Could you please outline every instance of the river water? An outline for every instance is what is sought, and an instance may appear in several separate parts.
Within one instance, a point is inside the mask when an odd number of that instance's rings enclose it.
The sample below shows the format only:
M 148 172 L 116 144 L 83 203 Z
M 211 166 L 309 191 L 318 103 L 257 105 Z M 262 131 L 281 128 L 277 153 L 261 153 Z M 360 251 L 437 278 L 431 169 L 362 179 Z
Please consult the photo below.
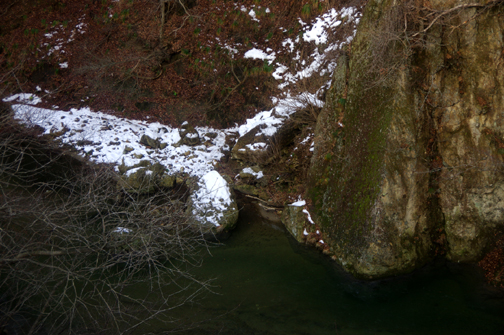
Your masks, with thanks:
M 262 219 L 249 207 L 242 210 L 237 228 L 223 246 L 211 249 L 211 256 L 206 257 L 204 265 L 193 272 L 201 278 L 216 278 L 213 283 L 216 294 L 204 294 L 199 303 L 189 304 L 176 312 L 185 323 L 202 322 L 196 329 L 182 331 L 185 334 L 400 334 L 486 334 L 504 334 L 504 299 L 502 293 L 484 285 L 481 276 L 474 267 L 451 264 L 440 261 L 407 276 L 370 283 L 355 280 L 341 271 L 334 263 L 323 257 L 316 251 L 299 245 L 291 239 L 280 224 Z

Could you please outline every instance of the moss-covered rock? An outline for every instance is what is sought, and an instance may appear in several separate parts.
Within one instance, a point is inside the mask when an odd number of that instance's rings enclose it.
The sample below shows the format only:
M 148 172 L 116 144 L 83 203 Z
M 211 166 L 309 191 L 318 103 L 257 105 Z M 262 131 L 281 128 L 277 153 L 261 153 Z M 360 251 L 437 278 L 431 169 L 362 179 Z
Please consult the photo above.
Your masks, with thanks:
M 415 129 L 418 121 L 415 112 L 414 99 L 409 87 L 407 70 L 398 71 L 394 81 L 382 81 L 373 68 L 373 56 L 371 38 L 390 3 L 371 1 L 366 9 L 352 47 L 352 54 L 348 63 L 342 60 L 335 74 L 334 82 L 327 97 L 328 101 L 317 122 L 315 137 L 315 148 L 310 171 L 310 188 L 309 193 L 314 205 L 315 220 L 323 229 L 326 241 L 334 251 L 335 257 L 347 270 L 360 277 L 374 278 L 408 272 L 429 260 L 429 227 L 425 205 L 429 177 L 415 172 L 422 167 L 424 157 L 422 152 L 423 134 Z
M 233 184 L 233 189 L 239 192 L 247 195 L 258 196 L 260 191 L 258 188 L 252 185 L 246 184 L 235 184 L 234 186 Z
M 392 20 L 401 21 L 396 1 L 369 1 L 352 45 L 348 62 L 341 58 L 325 106 L 317 121 L 314 153 L 310 168 L 308 193 L 313 203 L 313 212 L 336 259 L 345 269 L 359 277 L 374 278 L 409 272 L 430 260 L 436 252 L 444 253 L 453 261 L 478 261 L 498 227 L 504 227 L 500 213 L 504 211 L 501 183 L 503 176 L 501 147 L 503 147 L 504 123 L 499 111 L 504 110 L 504 63 L 498 60 L 502 58 L 504 23 L 496 18 L 504 12 L 502 5 L 477 13 L 475 8 L 461 10 L 450 24 L 458 29 L 447 33 L 438 25 L 433 25 L 422 37 L 425 44 L 419 49 L 409 49 L 397 39 L 389 36 L 400 36 L 405 26 L 395 32 Z M 453 3 L 435 2 L 435 9 L 440 11 L 452 8 Z M 445 233 L 447 244 L 439 235 Z
M 304 207 L 298 206 L 287 205 L 282 212 L 281 220 L 283 224 L 289 232 L 298 242 L 302 243 L 306 237 L 304 233 L 305 229 L 306 219 L 306 215 L 303 211 Z
M 152 148 L 155 149 L 164 149 L 167 145 L 167 144 L 160 141 L 160 139 L 154 139 L 149 136 L 144 134 L 140 139 L 139 143 Z
M 133 166 L 126 166 L 122 163 L 119 167 L 120 177 L 117 186 L 118 189 L 129 193 L 144 194 L 152 193 L 162 188 L 172 188 L 177 184 L 178 174 L 170 174 L 166 168 L 160 163 L 153 163 L 148 160 L 143 160 Z
M 139 167 L 130 170 L 118 180 L 118 189 L 131 193 L 146 194 L 154 192 L 156 189 L 155 177 L 153 172 L 147 168 Z

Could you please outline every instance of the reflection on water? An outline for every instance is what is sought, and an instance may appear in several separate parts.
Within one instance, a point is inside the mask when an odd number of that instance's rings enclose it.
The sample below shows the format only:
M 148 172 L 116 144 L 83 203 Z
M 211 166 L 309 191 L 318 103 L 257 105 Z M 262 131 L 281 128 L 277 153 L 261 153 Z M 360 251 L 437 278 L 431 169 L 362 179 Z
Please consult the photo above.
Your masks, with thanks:
M 214 282 L 216 294 L 207 294 L 200 303 L 185 306 L 178 313 L 186 322 L 206 320 L 200 327 L 182 332 L 188 334 L 442 334 L 504 334 L 504 300 L 502 295 L 497 299 L 491 290 L 484 287 L 475 272 L 467 267 L 443 264 L 434 265 L 405 277 L 370 283 L 355 281 L 313 250 L 304 248 L 289 238 L 281 227 L 254 215 L 251 209 L 242 210 L 239 226 L 224 246 L 213 249 L 201 268 L 196 269 L 195 274 L 204 278 L 217 277 Z

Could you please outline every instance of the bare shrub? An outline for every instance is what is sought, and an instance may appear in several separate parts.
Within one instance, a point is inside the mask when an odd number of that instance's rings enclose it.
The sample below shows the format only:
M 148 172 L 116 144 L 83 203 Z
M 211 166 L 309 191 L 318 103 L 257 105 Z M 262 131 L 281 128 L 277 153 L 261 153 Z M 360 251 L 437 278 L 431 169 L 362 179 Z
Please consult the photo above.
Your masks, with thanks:
M 27 130 L 14 123 L 6 112 L 0 122 L 0 295 L 0 329 L 7 333 L 27 334 L 48 333 L 126 333 L 151 322 L 177 322 L 170 315 L 170 311 L 191 300 L 202 290 L 207 288 L 207 283 L 196 279 L 189 274 L 190 267 L 199 265 L 201 252 L 207 245 L 201 233 L 189 225 L 182 205 L 170 190 L 162 190 L 154 195 L 141 195 L 129 194 L 118 188 L 116 175 L 109 166 L 90 166 L 73 158 L 66 152 L 37 137 L 36 130 Z
M 366 74 L 374 79 L 369 81 L 368 89 L 381 85 L 387 85 L 396 81 L 398 72 L 407 68 L 410 64 L 412 56 L 427 48 L 428 40 L 424 37 L 428 31 L 440 28 L 451 34 L 458 28 L 471 22 L 483 13 L 495 7 L 503 4 L 502 0 L 496 0 L 490 1 L 485 4 L 473 3 L 457 5 L 446 9 L 434 9 L 428 1 L 409 0 L 390 7 L 386 12 L 379 14 L 383 16 L 379 20 L 371 21 L 370 26 L 366 28 L 366 33 L 369 37 L 369 46 L 366 53 L 354 56 L 360 58 L 358 62 L 366 65 Z M 463 11 L 468 9 L 477 9 L 469 18 L 463 15 Z

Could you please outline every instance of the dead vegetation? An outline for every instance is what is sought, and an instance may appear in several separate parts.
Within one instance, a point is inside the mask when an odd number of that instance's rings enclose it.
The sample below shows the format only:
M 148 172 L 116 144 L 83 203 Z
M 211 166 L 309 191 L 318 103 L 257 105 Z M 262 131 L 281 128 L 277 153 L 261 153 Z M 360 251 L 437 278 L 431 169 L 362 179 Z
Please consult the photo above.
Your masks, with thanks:
M 193 1 L 185 0 L 163 1 L 105 1 L 47 0 L 36 2 L 14 1 L 3 11 L 0 32 L 0 68 L 2 73 L 11 73 L 1 85 L 8 92 L 35 92 L 37 87 L 50 92 L 45 96 L 48 105 L 89 105 L 94 109 L 114 111 L 123 116 L 138 118 L 150 117 L 171 125 L 187 120 L 195 124 L 224 126 L 242 121 L 256 111 L 271 106 L 270 97 L 279 92 L 271 75 L 273 67 L 263 60 L 243 59 L 243 53 L 253 47 L 278 49 L 277 61 L 289 64 L 291 54 L 280 44 L 286 37 L 296 38 L 302 28 L 296 18 L 301 17 L 306 21 L 330 7 L 344 5 L 345 1 L 263 1 L 257 4 L 254 0 L 219 2 L 208 0 Z M 249 13 L 252 9 L 260 24 Z M 59 66 L 63 63 L 68 64 L 68 68 Z M 19 68 L 15 75 L 10 70 Z
M 497 287 L 504 288 L 504 236 L 501 236 L 497 241 L 494 247 L 491 251 L 486 254 L 485 256 L 478 264 L 485 272 L 485 277 L 487 282 Z
M 452 34 L 458 29 L 472 22 L 481 15 L 496 7 L 504 4 L 503 0 L 491 0 L 483 4 L 479 3 L 462 4 L 446 9 L 435 9 L 428 0 L 408 0 L 391 7 L 386 12 L 380 13 L 381 18 L 367 27 L 370 38 L 369 53 L 355 56 L 360 57 L 368 64 L 366 72 L 373 78 L 367 88 L 371 89 L 380 85 L 388 85 L 394 81 L 399 71 L 403 71 L 411 66 L 412 57 L 421 53 L 427 48 L 429 43 L 435 43 L 426 37 L 428 33 L 433 30 L 442 31 L 446 34 Z M 475 11 L 467 17 L 466 13 L 469 9 Z
M 8 334 L 48 334 L 67 333 L 106 334 L 126 333 L 152 322 L 168 324 L 174 323 L 171 312 L 178 307 L 193 300 L 200 291 L 208 288 L 208 282 L 193 277 L 187 270 L 199 265 L 201 254 L 208 245 L 199 230 L 188 224 L 184 206 L 174 195 L 173 190 L 161 190 L 155 194 L 141 196 L 120 188 L 114 171 L 109 166 L 89 166 L 53 144 L 50 139 L 40 139 L 38 129 L 27 129 L 13 123 L 6 106 L 0 117 L 0 301 L 0 332 Z

